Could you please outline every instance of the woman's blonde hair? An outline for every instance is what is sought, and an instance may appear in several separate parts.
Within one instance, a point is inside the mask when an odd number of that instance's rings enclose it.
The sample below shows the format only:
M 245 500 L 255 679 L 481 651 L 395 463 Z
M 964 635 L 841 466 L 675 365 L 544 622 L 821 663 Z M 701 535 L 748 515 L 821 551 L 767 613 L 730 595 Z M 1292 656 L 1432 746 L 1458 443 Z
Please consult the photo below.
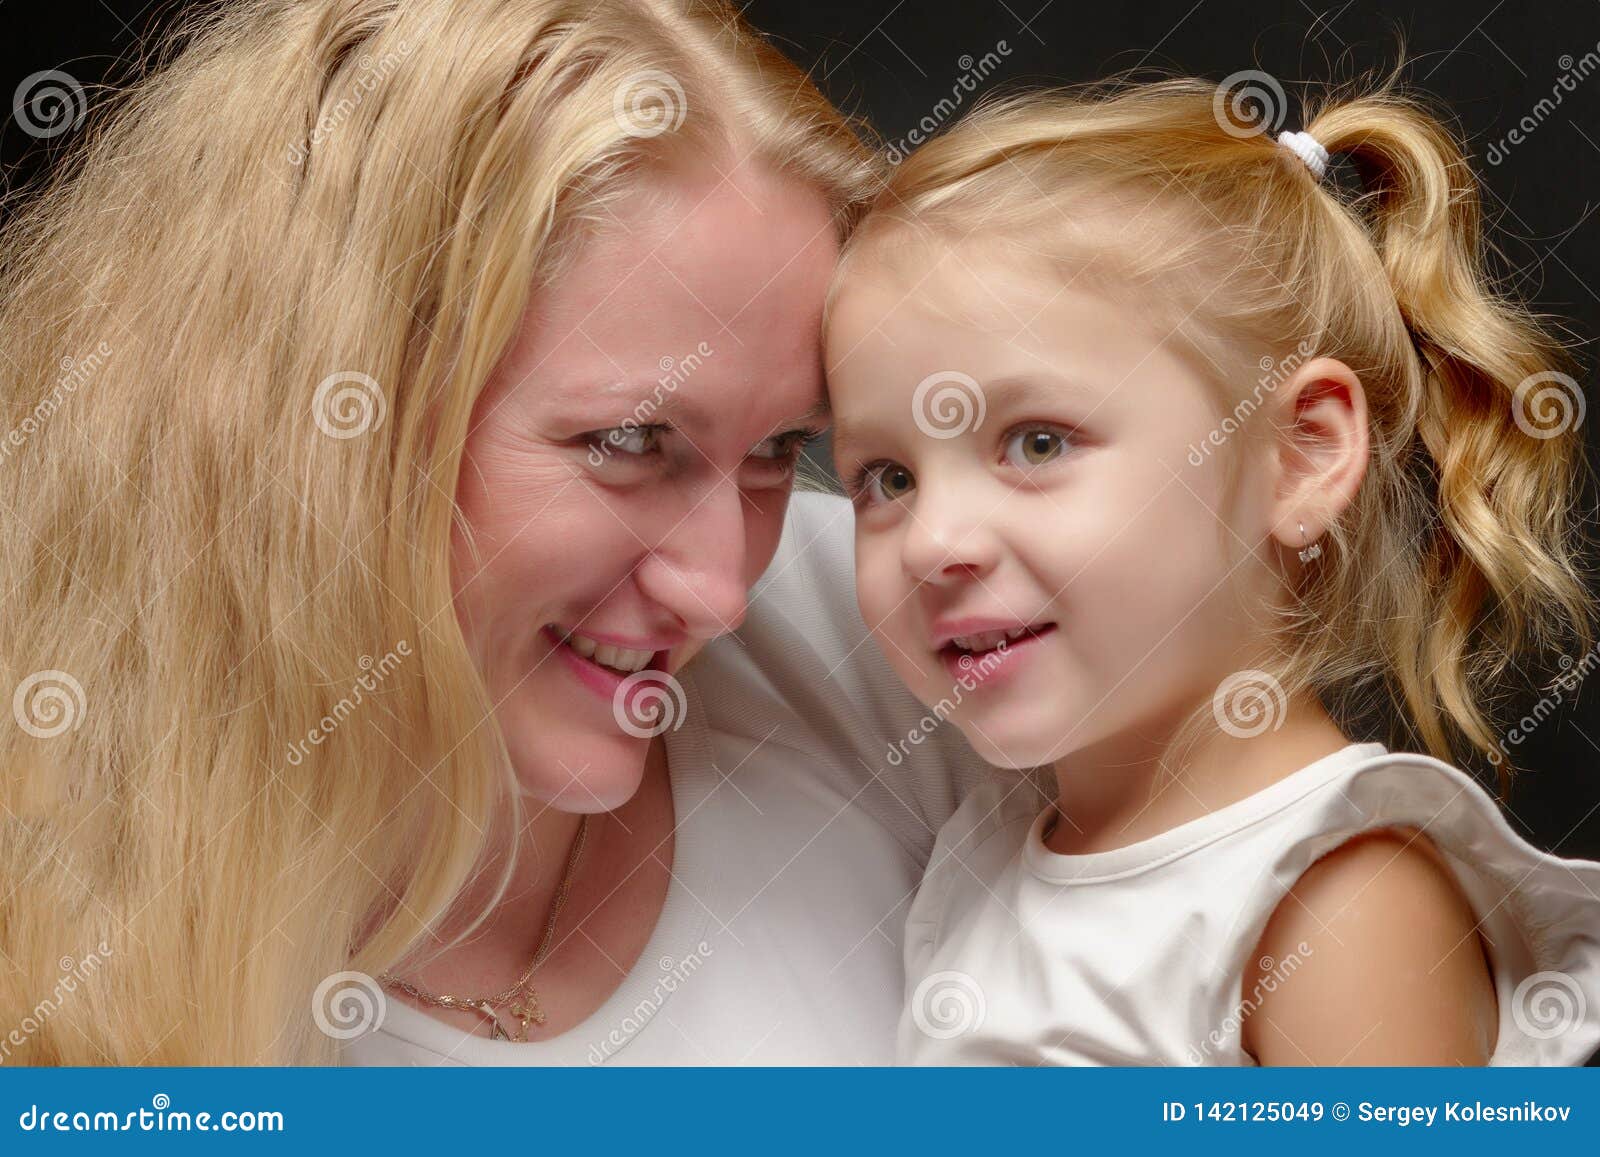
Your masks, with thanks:
M 1393 744 L 1420 744 L 1443 759 L 1487 755 L 1508 785 L 1510 769 L 1489 718 L 1502 678 L 1522 657 L 1548 657 L 1564 640 L 1591 641 L 1595 602 L 1580 570 L 1576 512 L 1584 471 L 1578 427 L 1584 400 L 1552 327 L 1496 288 L 1485 266 L 1477 185 L 1456 137 L 1419 97 L 1402 90 L 1398 69 L 1388 77 L 1322 92 L 1308 109 L 1306 128 L 1330 153 L 1354 165 L 1362 189 L 1341 195 L 1331 175 L 1322 182 L 1269 131 L 1284 112 L 1282 89 L 1261 73 L 1240 74 L 1221 85 L 1189 77 L 1136 83 L 1122 77 L 1079 89 L 1017 94 L 989 101 L 901 163 L 846 251 L 834 286 L 867 255 L 886 261 L 917 237 L 1008 242 L 1012 260 L 1038 260 L 1054 274 L 1169 309 L 1178 346 L 1214 385 L 1230 436 L 1269 438 L 1271 423 L 1245 420 L 1297 364 L 1317 355 L 1340 359 L 1358 372 L 1369 403 L 1370 467 L 1354 501 L 1331 527 L 1323 555 L 1294 583 L 1295 600 L 1275 626 L 1266 674 L 1242 689 L 1241 712 L 1282 710 L 1267 697 L 1313 691 L 1346 723 L 1373 710 L 1388 717 Z M 1224 473 L 1237 481 L 1239 457 L 1231 455 Z
M 57 1064 L 197 1064 L 327 1062 L 349 1023 L 338 989 L 344 969 L 375 974 L 411 950 L 471 876 L 511 780 L 506 750 L 451 609 L 450 549 L 456 480 L 473 404 L 522 319 L 531 290 L 555 277 L 608 205 L 667 153 L 748 156 L 814 186 L 832 205 L 842 238 L 880 182 L 873 153 L 800 72 L 718 0 L 245 0 L 208 9 L 88 129 L 79 149 L 18 213 L 0 240 L 0 360 L 5 361 L 0 636 L 17 725 L 0 730 L 5 810 L 0 819 L 0 1012 L 5 1060 Z

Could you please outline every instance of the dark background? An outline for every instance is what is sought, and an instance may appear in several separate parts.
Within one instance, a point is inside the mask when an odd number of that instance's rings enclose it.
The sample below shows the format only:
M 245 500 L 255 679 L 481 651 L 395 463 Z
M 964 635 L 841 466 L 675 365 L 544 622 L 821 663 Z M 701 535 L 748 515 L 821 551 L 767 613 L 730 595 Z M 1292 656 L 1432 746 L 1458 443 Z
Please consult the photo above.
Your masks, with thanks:
M 1472 151 L 1507 286 L 1566 323 L 1583 369 L 1580 379 L 1594 403 L 1595 339 L 1600 333 L 1600 220 L 1600 7 L 1590 0 L 1560 4 L 1307 2 L 1160 0 L 1093 6 L 1061 0 L 753 0 L 745 16 L 805 67 L 834 102 L 869 119 L 886 141 L 900 140 L 946 96 L 977 59 L 1004 43 L 1009 53 L 962 106 L 999 87 L 1088 80 L 1135 68 L 1218 79 L 1254 68 L 1275 76 L 1290 97 L 1286 128 L 1300 128 L 1298 95 L 1306 84 L 1346 80 L 1395 65 L 1404 44 L 1409 82 L 1447 103 Z M 46 68 L 68 71 L 89 90 L 91 109 L 103 86 L 127 80 L 163 29 L 195 4 L 185 0 L 0 0 L 5 118 L 0 124 L 0 160 L 9 197 L 18 197 L 71 143 L 74 133 L 40 142 L 22 131 L 11 114 L 13 95 L 24 79 Z M 1515 750 L 1528 770 L 1509 797 L 1512 823 L 1539 846 L 1564 856 L 1600 859 L 1600 689 L 1585 686 Z M 1534 110 L 1565 74 L 1573 87 L 1547 115 Z M 1540 697 L 1532 683 L 1514 688 L 1511 703 L 1519 715 Z M 1540 120 L 1523 142 L 1506 147 L 1506 133 L 1530 115 Z M 1582 427 L 1594 462 L 1600 414 L 1589 414 Z

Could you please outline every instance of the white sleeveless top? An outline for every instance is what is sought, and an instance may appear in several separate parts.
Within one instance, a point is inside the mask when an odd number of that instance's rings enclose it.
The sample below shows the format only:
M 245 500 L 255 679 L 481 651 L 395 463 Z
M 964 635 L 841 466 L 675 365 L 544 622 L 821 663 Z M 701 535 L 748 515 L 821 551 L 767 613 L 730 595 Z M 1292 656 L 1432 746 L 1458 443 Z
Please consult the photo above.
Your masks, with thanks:
M 1049 802 L 1016 773 L 994 772 L 969 796 L 939 834 L 931 865 L 907 919 L 907 1000 L 898 1031 L 900 1061 L 928 1064 L 1253 1065 L 1241 1042 L 1242 982 L 1267 920 L 1293 883 L 1322 855 L 1368 829 L 1413 825 L 1423 830 L 1448 862 L 1473 909 L 1489 953 L 1499 1005 L 1499 1032 L 1492 1065 L 1582 1065 L 1600 1045 L 1600 864 L 1545 855 L 1515 834 L 1490 796 L 1464 773 L 1427 756 L 1387 752 L 1381 743 L 1348 746 L 1233 804 L 1130 846 L 1090 854 L 1057 855 L 1042 843 Z M 1300 962 L 1286 959 L 1264 967 L 1263 987 L 1289 975 Z

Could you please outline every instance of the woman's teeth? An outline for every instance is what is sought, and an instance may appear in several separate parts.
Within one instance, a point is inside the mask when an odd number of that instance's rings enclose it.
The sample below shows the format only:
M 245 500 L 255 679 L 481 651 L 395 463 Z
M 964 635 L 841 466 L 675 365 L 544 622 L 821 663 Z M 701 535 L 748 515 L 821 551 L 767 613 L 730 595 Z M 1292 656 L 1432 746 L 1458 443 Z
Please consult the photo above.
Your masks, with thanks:
M 602 644 L 580 634 L 572 633 L 563 636 L 563 641 L 581 656 L 600 664 L 625 673 L 636 672 L 645 668 L 654 656 L 654 651 L 635 650 Z
M 1006 642 L 1013 641 L 1030 632 L 1028 627 L 1019 627 L 1011 630 L 1000 630 L 955 637 L 950 641 L 959 649 L 975 653 L 992 650 Z

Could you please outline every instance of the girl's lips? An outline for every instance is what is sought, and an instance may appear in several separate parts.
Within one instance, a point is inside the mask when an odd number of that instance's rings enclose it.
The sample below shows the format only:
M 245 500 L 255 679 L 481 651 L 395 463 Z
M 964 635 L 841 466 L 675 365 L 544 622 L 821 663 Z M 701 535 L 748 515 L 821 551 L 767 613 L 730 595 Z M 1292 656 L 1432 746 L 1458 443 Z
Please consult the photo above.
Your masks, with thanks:
M 616 699 L 619 690 L 631 676 L 607 667 L 581 655 L 571 647 L 553 627 L 547 626 L 541 631 L 567 669 L 572 673 L 578 683 L 591 690 L 617 713 L 619 709 Z M 632 701 L 647 690 L 651 680 L 634 679 L 620 708 L 630 720 L 639 718 L 639 707 Z M 657 651 L 643 670 L 664 672 L 669 651 Z
M 959 682 L 965 688 L 991 687 L 1012 676 L 1022 667 L 1041 641 L 1055 632 L 1056 624 L 1050 623 L 986 652 L 976 653 L 964 651 L 953 644 L 947 644 L 938 651 L 940 662 L 952 680 Z

